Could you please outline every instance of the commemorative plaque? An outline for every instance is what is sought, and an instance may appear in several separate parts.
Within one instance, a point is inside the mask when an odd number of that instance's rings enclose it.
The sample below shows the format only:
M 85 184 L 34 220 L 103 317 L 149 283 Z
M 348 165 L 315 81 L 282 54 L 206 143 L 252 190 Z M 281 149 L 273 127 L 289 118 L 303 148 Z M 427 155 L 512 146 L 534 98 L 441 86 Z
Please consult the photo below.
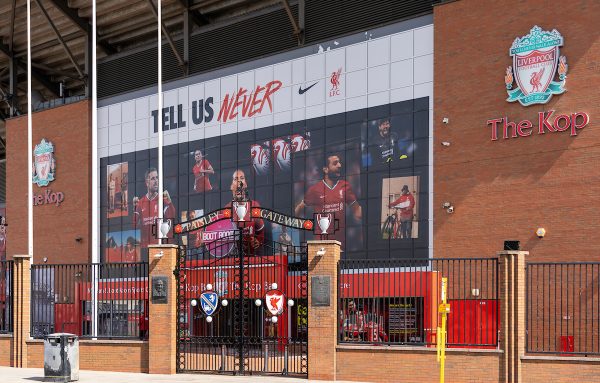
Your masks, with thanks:
M 167 277 L 161 276 L 156 277 L 152 277 L 151 284 L 152 288 L 151 293 L 152 291 L 151 297 L 152 303 L 159 304 L 164 304 L 168 303 L 167 292 Z
M 330 306 L 330 276 L 312 276 L 311 279 L 311 297 L 312 301 L 311 306 Z

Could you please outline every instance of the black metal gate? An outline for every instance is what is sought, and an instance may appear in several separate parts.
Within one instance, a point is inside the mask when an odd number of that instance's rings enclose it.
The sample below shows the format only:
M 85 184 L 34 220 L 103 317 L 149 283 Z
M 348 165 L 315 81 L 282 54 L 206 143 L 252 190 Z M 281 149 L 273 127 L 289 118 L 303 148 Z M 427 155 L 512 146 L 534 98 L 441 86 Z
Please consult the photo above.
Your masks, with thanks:
M 308 318 L 307 277 L 308 264 L 306 247 L 274 242 L 262 242 L 258 238 L 235 229 L 226 236 L 203 244 L 193 231 L 188 234 L 188 247 L 180 247 L 178 267 L 175 271 L 179 282 L 177 303 L 178 307 L 178 337 L 177 372 L 212 372 L 242 374 L 270 374 L 308 376 Z M 283 312 L 273 316 L 265 307 L 265 293 L 275 288 L 285 294 Z M 201 306 L 201 296 L 203 292 L 215 292 L 219 298 L 216 310 L 209 316 Z

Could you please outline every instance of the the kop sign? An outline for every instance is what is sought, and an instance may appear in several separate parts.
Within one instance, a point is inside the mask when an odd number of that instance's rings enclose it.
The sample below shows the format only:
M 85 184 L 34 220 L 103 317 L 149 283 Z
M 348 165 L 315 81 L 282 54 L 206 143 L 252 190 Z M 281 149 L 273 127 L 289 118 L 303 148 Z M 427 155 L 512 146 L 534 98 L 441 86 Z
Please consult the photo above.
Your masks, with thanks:
M 555 29 L 550 32 L 544 31 L 539 26 L 534 26 L 527 35 L 515 39 L 509 51 L 514 63 L 506 69 L 505 82 L 509 102 L 518 102 L 525 107 L 538 104 L 546 104 L 555 95 L 560 95 L 566 91 L 565 87 L 568 67 L 566 57 L 560 55 L 559 48 L 564 42 L 562 35 Z M 589 115 L 584 112 L 574 112 L 566 114 L 558 114 L 553 110 L 538 112 L 537 121 L 525 120 L 514 122 L 505 117 L 487 120 L 487 124 L 491 129 L 491 138 L 494 142 L 500 137 L 505 139 L 531 136 L 534 131 L 540 134 L 569 131 L 571 136 L 576 136 L 579 130 L 584 128 L 590 121 Z

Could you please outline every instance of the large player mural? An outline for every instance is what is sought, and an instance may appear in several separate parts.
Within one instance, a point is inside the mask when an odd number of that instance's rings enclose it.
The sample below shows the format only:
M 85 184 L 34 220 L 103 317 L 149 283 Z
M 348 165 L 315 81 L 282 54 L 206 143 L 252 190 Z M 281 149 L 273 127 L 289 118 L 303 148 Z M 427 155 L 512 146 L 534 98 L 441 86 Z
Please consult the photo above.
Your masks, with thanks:
M 158 214 L 158 198 L 164 198 L 164 216 L 180 222 L 227 206 L 240 190 L 240 183 L 253 203 L 292 216 L 313 217 L 313 213 L 334 213 L 340 224 L 334 237 L 343 243 L 344 257 L 377 258 L 426 257 L 430 255 L 430 206 L 432 72 L 432 29 L 430 25 L 240 73 L 165 92 L 163 111 L 156 111 L 156 97 L 152 95 L 99 108 L 101 166 L 102 236 L 107 239 L 102 248 L 103 262 L 147 260 L 147 245 L 155 242 L 151 227 Z M 257 241 L 271 240 L 294 246 L 312 238 L 312 234 L 261 220 L 253 225 Z M 156 136 L 160 126 L 164 132 L 164 194 L 158 196 L 158 182 Z M 210 235 L 209 228 L 176 239 L 190 246 L 203 246 Z M 117 256 L 117 248 L 137 251 L 132 257 Z

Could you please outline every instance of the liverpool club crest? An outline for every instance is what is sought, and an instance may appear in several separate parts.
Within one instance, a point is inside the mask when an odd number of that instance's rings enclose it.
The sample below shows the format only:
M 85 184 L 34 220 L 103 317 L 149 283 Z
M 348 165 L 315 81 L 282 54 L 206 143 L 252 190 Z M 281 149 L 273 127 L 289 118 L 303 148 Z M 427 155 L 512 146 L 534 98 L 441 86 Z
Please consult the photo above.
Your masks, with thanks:
M 54 149 L 53 144 L 49 141 L 42 139 L 39 145 L 35 145 L 34 154 L 33 177 L 32 182 L 37 184 L 39 186 L 48 186 L 49 183 L 55 179 L 56 162 L 53 155 Z
M 513 102 L 518 101 L 524 106 L 547 103 L 554 94 L 561 94 L 565 91 L 566 73 L 568 68 L 565 56 L 559 56 L 559 47 L 563 45 L 563 36 L 555 29 L 550 32 L 544 31 L 539 26 L 534 26 L 527 35 L 515 39 L 509 51 L 513 59 L 513 66 L 506 69 L 505 82 L 508 95 L 507 102 Z M 513 89 L 513 81 L 516 81 L 517 88 Z M 554 79 L 558 72 L 558 82 Z

